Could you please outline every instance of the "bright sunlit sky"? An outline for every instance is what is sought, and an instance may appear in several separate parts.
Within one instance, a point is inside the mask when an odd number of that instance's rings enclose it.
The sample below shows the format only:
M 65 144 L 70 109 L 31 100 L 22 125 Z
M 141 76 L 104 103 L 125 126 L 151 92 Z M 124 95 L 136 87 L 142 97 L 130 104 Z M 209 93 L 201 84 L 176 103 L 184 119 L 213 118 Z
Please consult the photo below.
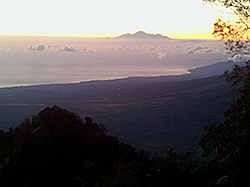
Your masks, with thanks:
M 93 36 L 117 36 L 126 33 L 133 33 L 142 30 L 151 33 L 159 33 L 174 38 L 206 38 L 210 39 L 213 38 L 212 34 L 213 22 L 221 15 L 216 9 L 202 2 L 202 0 L 38 0 L 1 0 L 0 23 L 0 34 L 29 35 L 81 35 L 90 37 Z

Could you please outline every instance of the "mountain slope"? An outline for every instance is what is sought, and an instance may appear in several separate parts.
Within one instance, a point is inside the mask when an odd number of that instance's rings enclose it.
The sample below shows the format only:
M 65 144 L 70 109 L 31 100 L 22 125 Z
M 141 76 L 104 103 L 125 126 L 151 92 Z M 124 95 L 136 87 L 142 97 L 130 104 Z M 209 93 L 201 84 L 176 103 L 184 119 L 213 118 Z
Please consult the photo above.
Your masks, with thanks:
M 226 70 L 232 70 L 236 64 L 237 65 L 243 66 L 246 64 L 244 63 L 236 63 L 232 61 L 228 61 L 226 62 L 221 62 L 214 64 L 201 67 L 196 67 L 198 68 L 188 70 L 191 74 L 193 77 L 198 78 L 203 78 L 207 77 L 216 76 L 223 74 Z
M 133 34 L 129 34 L 131 33 L 124 34 L 118 37 L 115 38 L 118 39 L 127 39 L 131 40 L 134 39 L 132 40 L 137 39 L 170 39 L 169 37 L 161 35 L 162 34 L 150 34 L 143 31 L 139 31 Z

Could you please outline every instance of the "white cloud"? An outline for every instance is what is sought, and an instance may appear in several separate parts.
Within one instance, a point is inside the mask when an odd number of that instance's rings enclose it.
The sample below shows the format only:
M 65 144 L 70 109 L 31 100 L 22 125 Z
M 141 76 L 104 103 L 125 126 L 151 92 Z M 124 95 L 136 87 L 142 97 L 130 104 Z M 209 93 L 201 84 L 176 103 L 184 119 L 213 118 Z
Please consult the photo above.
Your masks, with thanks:
M 9 47 L 0 47 L 0 51 L 11 51 L 13 50 Z
M 164 52 L 160 52 L 159 50 L 158 55 L 158 59 L 162 59 L 167 57 L 167 54 Z
M 234 57 L 230 57 L 229 60 L 233 60 L 233 62 L 238 63 L 245 62 L 250 60 L 250 55 L 235 55 Z
M 46 48 L 45 47 L 44 45 L 40 45 L 35 49 L 38 51 L 42 51 Z
M 199 51 L 203 49 L 203 47 L 201 46 L 194 48 L 193 51 Z
M 193 47 L 188 47 L 185 49 L 183 49 L 184 54 L 185 53 L 194 54 L 210 54 L 208 53 L 215 54 L 225 54 L 225 48 L 212 47 L 206 46 L 201 46 L 195 47 L 197 46 L 191 46 Z
M 208 48 L 204 51 L 207 53 L 212 53 L 213 51 L 213 49 L 209 48 Z
M 45 46 L 43 45 L 40 45 L 36 46 L 30 46 L 25 49 L 25 51 L 44 51 L 45 50 Z
M 78 50 L 73 47 L 69 47 L 65 46 L 65 48 L 64 46 L 62 50 L 68 52 L 77 52 Z

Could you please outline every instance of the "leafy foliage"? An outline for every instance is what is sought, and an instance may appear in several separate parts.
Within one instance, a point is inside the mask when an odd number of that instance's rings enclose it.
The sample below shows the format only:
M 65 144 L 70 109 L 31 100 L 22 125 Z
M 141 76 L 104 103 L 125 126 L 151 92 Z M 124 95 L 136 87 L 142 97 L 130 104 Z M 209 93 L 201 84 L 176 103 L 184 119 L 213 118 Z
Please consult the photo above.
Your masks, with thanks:
M 214 5 L 226 8 L 226 9 L 230 15 L 231 14 L 238 17 L 238 20 L 223 20 L 222 18 L 218 18 L 218 19 L 214 24 L 214 28 L 213 35 L 218 38 L 225 40 L 227 40 L 226 45 L 228 50 L 233 56 L 237 54 L 242 55 L 249 54 L 250 45 L 249 41 L 250 27 L 250 2 L 247 0 L 204 0 L 202 1 L 208 2 Z
M 227 70 L 226 72 L 225 70 L 225 74 L 228 82 L 232 82 L 235 85 L 239 83 L 245 82 L 250 76 L 250 70 L 249 61 L 247 61 L 245 66 L 243 66 L 235 65 L 232 71 L 231 72 Z
M 224 113 L 224 122 L 220 124 L 213 124 L 206 128 L 205 136 L 202 138 L 200 144 L 207 155 L 214 157 L 211 161 L 204 165 L 199 169 L 200 173 L 196 177 L 205 179 L 207 174 L 209 179 L 204 181 L 210 186 L 246 186 L 250 181 L 249 177 L 250 173 L 250 153 L 249 149 L 250 145 L 250 70 L 249 65 L 250 61 L 246 59 L 246 66 L 241 66 L 235 65 L 234 69 L 231 72 L 227 71 L 225 73 L 227 80 L 233 83 L 234 85 L 239 84 L 239 98 L 234 103 L 229 110 Z M 226 43 L 227 49 L 233 56 L 238 55 L 242 57 L 245 55 L 249 54 L 250 45 L 249 41 L 250 25 L 250 0 L 202 0 L 225 8 L 233 15 L 238 17 L 237 21 L 228 20 L 226 21 L 220 18 L 214 23 L 214 30 L 213 32 L 214 36 L 227 41 Z M 205 185 L 203 180 L 201 184 Z M 209 173 L 214 172 L 212 175 Z

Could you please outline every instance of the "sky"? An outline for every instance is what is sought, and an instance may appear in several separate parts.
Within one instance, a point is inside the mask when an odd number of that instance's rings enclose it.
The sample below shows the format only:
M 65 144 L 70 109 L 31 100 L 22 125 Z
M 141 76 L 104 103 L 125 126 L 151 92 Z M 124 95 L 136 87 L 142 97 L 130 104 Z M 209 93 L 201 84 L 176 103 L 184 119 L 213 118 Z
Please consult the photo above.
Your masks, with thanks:
M 220 14 L 216 9 L 202 2 L 202 0 L 20 0 L 5 0 L 1 2 L 0 21 L 1 25 L 0 30 L 0 35 L 64 35 L 94 37 L 114 37 L 126 33 L 133 33 L 142 30 L 149 33 L 159 33 L 173 38 L 202 39 L 213 39 L 212 32 L 213 24 Z

